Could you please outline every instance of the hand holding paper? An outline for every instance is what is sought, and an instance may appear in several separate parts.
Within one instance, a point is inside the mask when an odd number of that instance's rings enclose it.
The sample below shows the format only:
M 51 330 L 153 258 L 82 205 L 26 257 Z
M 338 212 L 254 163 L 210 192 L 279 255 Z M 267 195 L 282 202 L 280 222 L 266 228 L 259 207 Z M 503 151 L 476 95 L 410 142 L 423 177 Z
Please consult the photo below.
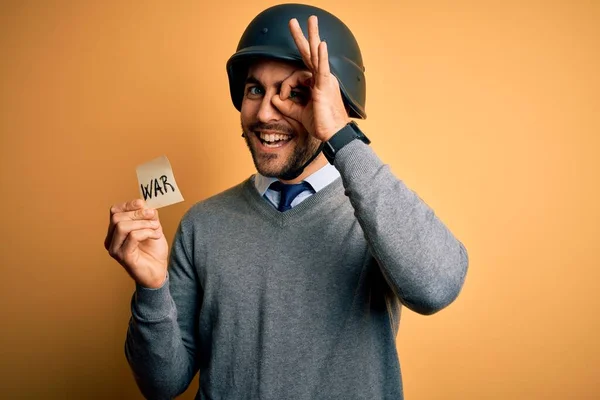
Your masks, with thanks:
M 138 284 L 148 288 L 158 288 L 165 282 L 168 259 L 168 245 L 158 218 L 158 211 L 147 207 L 140 198 L 129 202 L 115 205 L 111 207 L 110 212 L 111 216 L 107 235 L 105 241 L 105 247 L 111 256 L 118 261 Z
M 120 263 L 134 280 L 140 285 L 147 288 L 158 288 L 162 286 L 166 278 L 168 259 L 168 245 L 161 226 L 156 208 L 167 206 L 184 200 L 178 188 L 168 159 L 163 156 L 137 167 L 137 174 L 140 193 L 144 200 L 140 199 L 112 206 L 110 210 L 110 222 L 104 245 L 110 255 Z

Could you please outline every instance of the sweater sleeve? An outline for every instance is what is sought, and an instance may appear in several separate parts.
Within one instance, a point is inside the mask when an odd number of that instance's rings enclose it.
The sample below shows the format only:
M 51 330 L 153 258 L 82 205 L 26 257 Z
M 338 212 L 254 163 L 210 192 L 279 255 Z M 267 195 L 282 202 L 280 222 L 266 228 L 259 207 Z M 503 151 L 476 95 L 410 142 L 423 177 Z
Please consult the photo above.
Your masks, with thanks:
M 437 312 L 453 302 L 462 288 L 468 267 L 468 256 L 465 247 L 453 235 L 435 214 L 433 210 L 426 204 L 400 180 L 395 177 L 388 166 L 382 163 L 370 147 L 358 140 L 350 143 L 337 153 L 335 160 L 335 166 L 340 172 L 346 192 L 355 211 L 355 215 L 364 232 L 368 244 L 386 279 L 402 303 L 415 312 L 428 315 Z
M 198 370 L 198 359 L 196 355 L 198 344 L 195 322 L 202 297 L 194 267 L 184 242 L 184 235 L 181 224 L 175 236 L 171 252 L 167 279 L 163 286 L 157 289 L 144 288 L 138 285 L 132 299 L 131 308 L 132 315 L 130 321 L 125 344 L 125 354 L 142 394 L 149 399 L 170 399 L 185 391 Z

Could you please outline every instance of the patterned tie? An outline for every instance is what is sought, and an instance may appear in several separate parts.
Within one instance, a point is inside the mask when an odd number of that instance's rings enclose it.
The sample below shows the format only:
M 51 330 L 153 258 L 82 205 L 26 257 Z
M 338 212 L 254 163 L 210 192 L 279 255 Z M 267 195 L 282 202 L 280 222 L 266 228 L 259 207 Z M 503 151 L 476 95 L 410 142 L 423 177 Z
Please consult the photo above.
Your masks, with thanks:
M 298 184 L 284 184 L 279 181 L 274 181 L 270 186 L 271 189 L 282 193 L 281 194 L 278 210 L 282 212 L 289 210 L 294 199 L 301 193 L 307 190 L 314 191 L 309 183 L 304 181 Z

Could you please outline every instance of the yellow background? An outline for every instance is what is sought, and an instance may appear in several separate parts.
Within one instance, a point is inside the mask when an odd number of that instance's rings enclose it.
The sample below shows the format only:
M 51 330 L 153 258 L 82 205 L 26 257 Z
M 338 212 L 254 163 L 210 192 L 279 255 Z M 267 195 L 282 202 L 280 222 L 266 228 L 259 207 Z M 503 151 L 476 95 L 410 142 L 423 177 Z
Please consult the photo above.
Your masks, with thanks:
M 447 309 L 429 318 L 404 311 L 398 342 L 407 399 L 600 399 L 599 295 L 598 244 L 600 236 L 598 202 L 600 83 L 600 1 L 373 1 L 325 0 L 314 2 L 341 17 L 358 37 L 366 63 L 368 120 L 361 124 L 380 157 L 437 212 L 470 252 L 470 270 L 461 297 Z M 248 21 L 273 1 L 177 2 L 49 1 L 3 1 L 0 6 L 1 251 L 0 256 L 0 398 L 141 399 L 122 353 L 133 283 L 102 247 L 110 204 L 138 196 L 135 166 L 163 154 L 168 155 L 186 202 L 160 210 L 167 237 L 171 239 L 181 215 L 194 203 L 240 182 L 255 171 L 240 133 L 239 116 L 230 101 L 225 65 Z M 198 383 L 194 382 L 184 398 L 191 399 Z

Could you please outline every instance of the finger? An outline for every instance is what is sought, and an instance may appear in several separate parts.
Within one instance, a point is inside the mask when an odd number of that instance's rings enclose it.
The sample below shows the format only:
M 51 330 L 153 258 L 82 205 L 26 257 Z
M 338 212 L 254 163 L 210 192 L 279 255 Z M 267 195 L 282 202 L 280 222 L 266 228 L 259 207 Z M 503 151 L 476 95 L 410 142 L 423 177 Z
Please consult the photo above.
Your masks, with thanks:
M 278 96 L 273 96 L 271 100 L 274 106 L 284 115 L 297 121 L 301 121 L 302 111 L 304 107 L 301 105 L 294 102 L 290 99 L 283 100 Z
M 135 211 L 123 212 L 116 213 L 111 215 L 108 231 L 105 239 L 104 244 L 105 249 L 109 250 L 110 245 L 112 242 L 112 237 L 114 233 L 115 228 L 120 222 L 136 220 L 152 220 L 159 221 L 158 210 L 154 209 L 147 208 L 143 208 Z
M 145 206 L 145 202 L 140 199 L 135 199 L 128 202 L 116 204 L 111 206 L 109 210 L 111 219 L 109 225 L 105 239 L 104 244 L 105 249 L 109 250 L 110 243 L 112 242 L 112 238 L 114 231 L 114 226 L 113 219 L 114 215 L 124 212 L 136 210 Z
M 319 65 L 319 57 L 318 48 L 321 41 L 319 35 L 318 26 L 318 22 L 317 17 L 313 15 L 309 17 L 308 22 L 308 33 L 309 37 L 308 39 L 310 47 L 310 51 L 311 61 L 313 68 L 313 72 Z
M 305 64 L 309 69 L 313 69 L 310 55 L 310 51 L 309 44 L 302 31 L 297 19 L 294 18 L 289 21 L 289 27 L 294 41 Z
M 129 219 L 134 220 L 146 220 L 144 219 L 153 220 L 158 220 L 158 210 L 151 208 L 143 208 L 132 212 L 129 212 L 125 214 Z
M 283 100 L 288 99 L 291 93 L 292 89 L 297 88 L 300 86 L 306 86 L 307 91 L 309 86 L 306 84 L 311 82 L 310 81 L 312 77 L 312 73 L 308 71 L 304 70 L 296 71 L 282 82 L 279 97 Z
M 126 220 L 118 223 L 115 227 L 110 246 L 109 252 L 112 257 L 118 256 L 121 248 L 128 235 L 137 230 L 149 229 L 158 230 L 160 227 L 160 223 L 155 220 Z
M 143 200 L 139 199 L 135 199 L 128 202 L 118 204 L 114 205 L 110 208 L 110 211 L 111 215 L 116 213 L 123 212 L 134 211 L 145 207 L 145 203 Z
M 157 229 L 140 229 L 142 230 L 137 230 L 130 233 L 124 242 L 121 248 L 121 252 L 123 260 L 127 262 L 130 261 L 129 257 L 136 251 L 140 243 L 150 239 L 156 240 L 162 238 L 162 231 Z
M 111 221 L 109 224 L 106 236 L 104 242 L 104 246 L 106 250 L 109 250 L 112 239 L 114 232 L 114 226 L 112 223 L 112 215 L 111 217 Z
M 161 271 L 149 269 L 145 262 L 140 263 L 142 252 L 139 247 L 141 243 L 155 240 L 159 240 L 163 238 L 163 233 L 155 230 L 141 230 L 133 232 L 128 237 L 122 248 L 122 262 L 121 263 L 129 274 L 136 282 L 140 282 L 140 275 L 145 275 L 144 280 L 144 286 L 151 287 L 148 283 L 155 280 L 158 285 L 153 287 L 160 287 L 166 278 L 166 271 L 161 269 Z M 145 258 L 149 257 L 163 264 L 165 260 L 157 259 L 152 253 L 145 253 Z M 145 270 L 143 274 L 139 274 L 141 270 Z
M 330 70 L 328 58 L 327 42 L 321 42 L 318 47 L 319 57 L 319 64 L 318 69 L 315 80 L 315 86 L 322 88 L 322 86 L 330 76 Z
M 162 230 L 159 221 L 152 221 L 144 220 L 142 221 L 123 221 L 118 224 L 115 229 L 110 246 L 109 251 L 110 255 L 114 257 L 119 254 L 120 249 L 129 234 L 137 230 L 146 229 Z

